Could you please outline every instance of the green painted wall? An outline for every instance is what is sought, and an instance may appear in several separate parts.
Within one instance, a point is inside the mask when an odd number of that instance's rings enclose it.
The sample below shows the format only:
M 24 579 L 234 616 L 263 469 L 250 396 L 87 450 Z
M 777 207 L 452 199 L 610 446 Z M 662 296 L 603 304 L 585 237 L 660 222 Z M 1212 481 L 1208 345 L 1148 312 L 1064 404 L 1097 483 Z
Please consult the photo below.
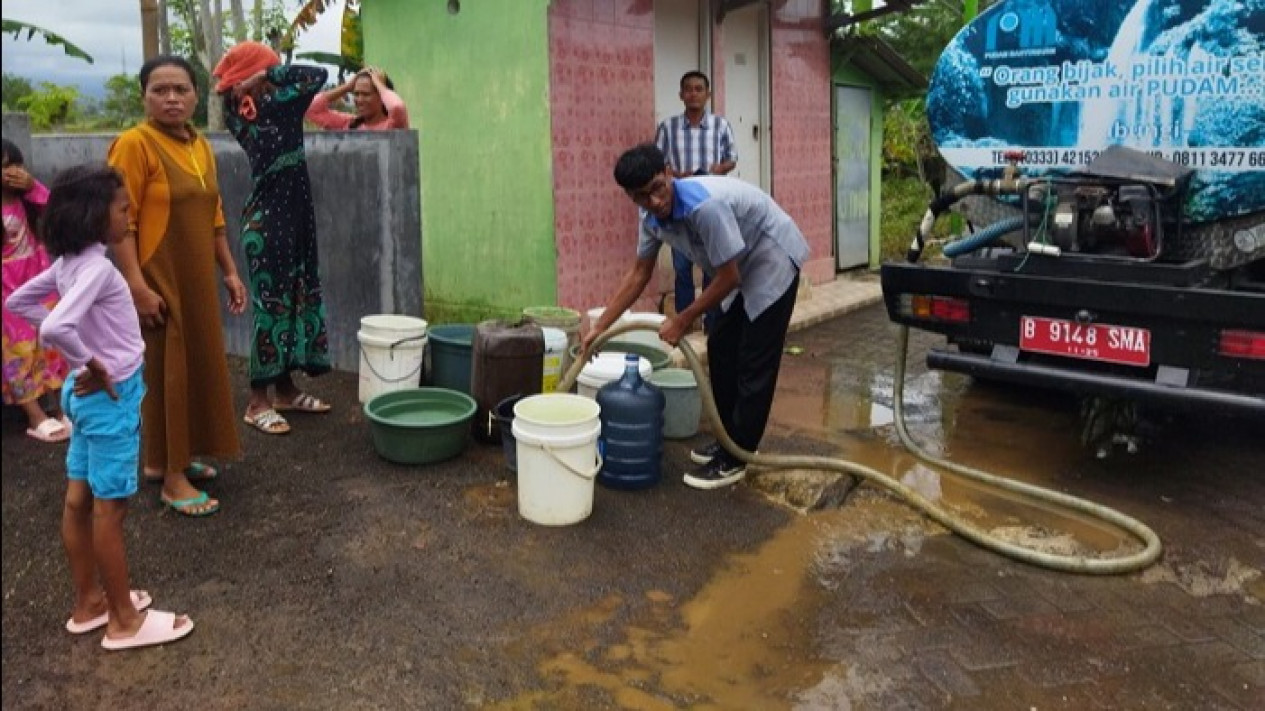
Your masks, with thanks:
M 870 88 L 874 90 L 871 114 L 871 150 L 870 165 L 871 170 L 870 211 L 869 215 L 870 229 L 870 267 L 878 267 L 881 260 L 881 250 L 882 168 L 882 150 L 884 117 L 883 94 L 871 77 L 849 65 L 835 67 L 832 79 L 835 84 Z
M 444 0 L 376 0 L 362 4 L 366 62 L 385 68 L 408 105 L 412 127 L 419 131 L 425 316 L 431 323 L 474 322 L 487 318 L 516 318 L 524 306 L 554 304 L 557 290 L 551 164 L 547 0 L 465 0 L 453 14 Z

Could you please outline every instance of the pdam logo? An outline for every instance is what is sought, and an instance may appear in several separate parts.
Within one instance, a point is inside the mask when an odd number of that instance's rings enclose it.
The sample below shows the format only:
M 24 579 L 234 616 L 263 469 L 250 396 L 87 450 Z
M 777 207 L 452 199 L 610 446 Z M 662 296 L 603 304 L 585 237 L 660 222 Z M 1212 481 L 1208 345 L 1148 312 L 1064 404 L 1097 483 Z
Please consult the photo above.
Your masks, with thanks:
M 1055 14 L 1047 0 L 1030 0 L 1015 3 L 1016 7 L 999 12 L 990 19 L 986 26 L 986 53 L 1006 52 L 1013 50 L 1037 50 L 1054 47 L 1057 37 L 1057 23 Z

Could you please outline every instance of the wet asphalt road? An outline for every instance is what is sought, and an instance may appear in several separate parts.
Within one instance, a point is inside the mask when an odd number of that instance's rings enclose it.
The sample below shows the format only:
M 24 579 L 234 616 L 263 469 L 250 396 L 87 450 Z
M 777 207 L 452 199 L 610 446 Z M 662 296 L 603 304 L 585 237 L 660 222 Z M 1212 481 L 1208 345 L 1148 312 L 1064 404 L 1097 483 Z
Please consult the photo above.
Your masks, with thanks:
M 947 535 L 866 484 L 840 508 L 802 515 L 768 500 L 752 483 L 719 492 L 694 492 L 679 483 L 691 441 L 667 445 L 664 483 L 640 494 L 597 489 L 593 516 L 581 525 L 551 530 L 519 520 L 499 447 L 471 443 L 463 457 L 431 467 L 400 467 L 377 458 L 355 400 L 356 376 L 338 373 L 311 383 L 312 392 L 340 404 L 332 415 L 293 417 L 294 433 L 281 438 L 244 431 L 247 455 L 208 487 L 225 508 L 213 517 L 192 521 L 162 509 L 153 486 L 136 497 L 127 530 L 134 585 L 153 592 L 158 608 L 189 612 L 199 627 L 187 640 L 162 648 L 108 655 L 97 646 L 99 635 L 72 639 L 61 627 L 69 610 L 69 586 L 57 532 L 63 483 L 59 450 L 23 437 L 21 424 L 6 414 L 3 431 L 3 707 L 15 709 L 670 708 L 1254 708 L 1265 694 L 1265 447 L 1261 424 L 1231 419 L 1186 419 L 1173 424 L 1138 456 L 1097 461 L 1079 448 L 1074 404 L 1049 394 L 988 387 L 924 370 L 911 358 L 910 417 L 914 434 L 949 456 L 1111 504 L 1153 525 L 1167 546 L 1163 562 L 1145 573 L 1113 578 L 1072 577 L 1008 562 Z M 896 447 L 890 425 L 892 334 L 880 308 L 872 308 L 791 335 L 804 353 L 787 358 L 764 451 L 847 455 L 911 481 L 988 525 L 1023 527 L 1032 519 L 1027 510 L 924 471 Z M 1076 521 L 1066 527 L 1098 546 L 1114 546 L 1109 535 Z M 915 336 L 915 350 L 933 340 Z

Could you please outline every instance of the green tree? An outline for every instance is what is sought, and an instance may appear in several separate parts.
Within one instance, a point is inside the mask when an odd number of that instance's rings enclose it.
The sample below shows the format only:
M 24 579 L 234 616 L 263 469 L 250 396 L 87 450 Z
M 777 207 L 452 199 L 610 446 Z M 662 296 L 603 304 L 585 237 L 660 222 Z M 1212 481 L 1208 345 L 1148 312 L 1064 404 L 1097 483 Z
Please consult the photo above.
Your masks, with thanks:
M 105 83 L 106 93 L 102 103 L 102 112 L 108 125 L 119 128 L 127 127 L 137 122 L 143 115 L 143 105 L 139 84 L 135 78 L 126 74 L 118 74 L 108 78 Z
M 50 82 L 41 82 L 37 90 L 18 101 L 18 108 L 29 114 L 32 130 L 47 130 L 55 126 L 61 126 L 75 118 L 76 108 L 79 92 L 75 87 L 58 85 Z
M 12 110 L 19 110 L 18 102 L 24 97 L 34 93 L 34 88 L 29 80 L 23 77 L 5 72 L 3 76 L 2 88 L 0 88 L 0 94 L 4 108 Z
M 265 6 L 258 1 L 248 23 L 238 1 L 233 3 L 228 12 L 215 13 L 209 0 L 167 0 L 165 6 L 168 13 L 167 40 L 173 53 L 189 58 L 196 70 L 200 99 L 195 121 L 203 123 L 213 130 L 223 128 L 219 97 L 212 93 L 213 87 L 208 78 L 211 71 L 218 62 L 225 48 L 242 38 L 269 34 L 267 29 L 286 27 L 284 0 L 273 0 Z M 216 3 L 222 11 L 224 4 Z

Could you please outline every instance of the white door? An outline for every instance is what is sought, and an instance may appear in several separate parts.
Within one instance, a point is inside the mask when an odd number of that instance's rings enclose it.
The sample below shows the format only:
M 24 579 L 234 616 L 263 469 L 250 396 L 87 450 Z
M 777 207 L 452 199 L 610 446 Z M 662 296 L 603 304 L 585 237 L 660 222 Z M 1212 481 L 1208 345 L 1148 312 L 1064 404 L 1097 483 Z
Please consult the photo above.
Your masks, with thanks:
M 654 72 L 656 124 L 666 118 L 683 112 L 684 107 L 679 95 L 680 77 L 688 71 L 700 70 L 707 73 L 707 69 L 703 64 L 700 49 L 700 13 L 699 0 L 654 0 Z M 653 140 L 655 127 L 651 126 L 648 140 Z
M 870 252 L 870 226 L 871 168 L 870 151 L 872 90 L 868 89 L 843 86 L 835 86 L 835 171 L 836 193 L 835 199 L 837 268 L 841 270 L 869 264 Z
M 764 99 L 767 95 L 767 46 L 764 40 L 767 25 L 765 4 L 756 4 L 725 15 L 721 27 L 723 34 L 722 45 L 724 57 L 724 116 L 733 128 L 738 155 L 737 167 L 730 175 L 767 189 L 769 184 L 766 166 L 769 140 Z

